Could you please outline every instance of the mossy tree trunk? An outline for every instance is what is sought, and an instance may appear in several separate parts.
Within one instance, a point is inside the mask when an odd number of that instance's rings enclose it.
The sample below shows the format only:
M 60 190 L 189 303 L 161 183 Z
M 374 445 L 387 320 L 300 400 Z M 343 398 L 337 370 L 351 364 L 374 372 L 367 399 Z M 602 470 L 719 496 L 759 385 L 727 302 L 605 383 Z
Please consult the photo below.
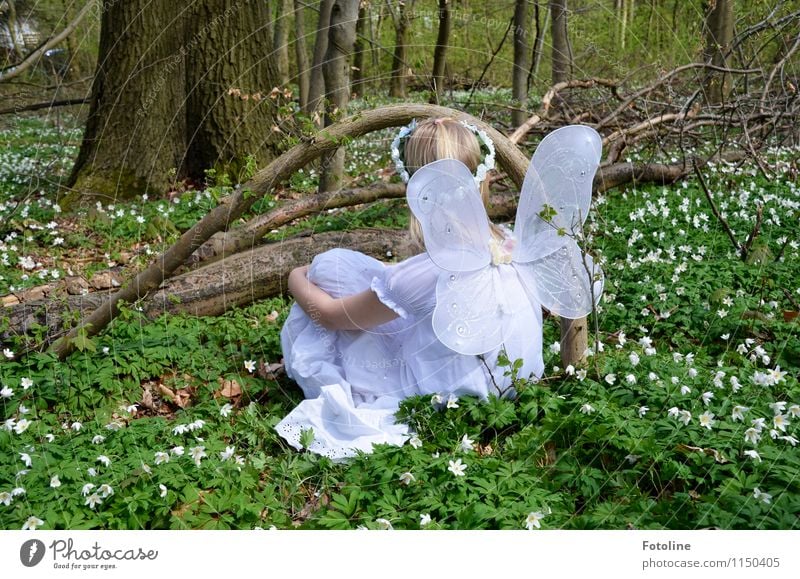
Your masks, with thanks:
M 269 136 L 274 113 L 267 95 L 276 83 L 277 72 L 270 58 L 272 40 L 265 26 L 270 14 L 268 3 L 257 0 L 210 0 L 162 2 L 104 0 L 98 62 L 92 90 L 92 99 L 83 142 L 70 179 L 71 191 L 63 203 L 68 207 L 89 197 L 111 201 L 148 193 L 162 194 L 179 178 L 203 179 L 207 168 L 237 171 L 247 157 L 253 155 L 259 165 L 271 159 Z

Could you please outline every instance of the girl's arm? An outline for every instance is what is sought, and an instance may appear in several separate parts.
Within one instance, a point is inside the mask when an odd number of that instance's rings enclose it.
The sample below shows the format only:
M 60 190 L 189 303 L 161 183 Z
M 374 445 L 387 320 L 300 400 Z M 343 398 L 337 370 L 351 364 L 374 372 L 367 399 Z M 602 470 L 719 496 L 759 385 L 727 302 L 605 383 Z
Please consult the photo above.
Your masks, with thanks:
M 353 295 L 335 299 L 307 279 L 308 265 L 300 268 L 296 268 L 289 274 L 288 284 L 289 290 L 298 304 L 310 318 L 329 330 L 365 330 L 390 321 L 398 317 L 397 313 L 382 303 L 374 292 L 369 290 Z

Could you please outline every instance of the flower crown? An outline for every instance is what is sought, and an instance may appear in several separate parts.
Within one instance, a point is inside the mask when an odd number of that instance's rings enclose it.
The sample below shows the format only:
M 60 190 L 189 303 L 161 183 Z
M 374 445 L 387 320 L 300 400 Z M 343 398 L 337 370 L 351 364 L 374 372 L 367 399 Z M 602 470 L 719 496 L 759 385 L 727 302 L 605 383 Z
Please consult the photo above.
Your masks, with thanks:
M 487 151 L 483 163 L 479 164 L 474 175 L 474 179 L 478 185 L 486 178 L 487 173 L 495 167 L 495 148 L 492 141 L 485 131 L 479 129 L 474 125 L 463 120 L 459 123 L 477 136 L 479 141 Z M 410 176 L 405 166 L 402 156 L 406 139 L 418 126 L 415 118 L 406 126 L 402 127 L 392 142 L 391 147 L 391 157 L 395 164 L 397 173 L 406 184 L 409 180 Z

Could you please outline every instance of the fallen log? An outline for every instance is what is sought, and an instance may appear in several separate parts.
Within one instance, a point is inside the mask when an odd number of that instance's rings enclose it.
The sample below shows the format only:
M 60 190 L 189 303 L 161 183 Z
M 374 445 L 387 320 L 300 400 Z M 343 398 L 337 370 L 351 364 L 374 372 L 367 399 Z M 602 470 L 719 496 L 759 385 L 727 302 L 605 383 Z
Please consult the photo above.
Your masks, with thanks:
M 137 303 L 146 317 L 153 319 L 165 313 L 184 313 L 201 316 L 217 316 L 232 308 L 249 304 L 257 300 L 280 295 L 285 292 L 288 274 L 294 268 L 309 263 L 316 254 L 337 247 L 354 248 L 377 259 L 388 260 L 394 257 L 401 259 L 412 254 L 407 232 L 402 230 L 362 229 L 344 232 L 339 231 L 322 233 L 259 246 L 193 270 L 167 280 L 163 286 Z M 68 328 L 64 325 L 78 313 L 83 320 L 109 299 L 109 292 L 95 292 L 84 295 L 67 295 L 63 290 L 46 299 L 36 299 L 5 307 L 2 314 L 8 319 L 8 326 L 0 335 L 4 341 L 13 336 L 41 333 L 45 345 L 59 338 Z

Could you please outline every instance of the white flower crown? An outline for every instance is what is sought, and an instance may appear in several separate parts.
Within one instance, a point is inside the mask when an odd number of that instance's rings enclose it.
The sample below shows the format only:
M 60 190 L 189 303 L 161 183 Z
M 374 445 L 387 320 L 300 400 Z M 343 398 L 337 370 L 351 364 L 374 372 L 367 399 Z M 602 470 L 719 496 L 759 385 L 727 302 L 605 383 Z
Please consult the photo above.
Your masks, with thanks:
M 474 125 L 468 123 L 462 120 L 461 124 L 475 134 L 488 151 L 482 163 L 477 167 L 474 178 L 478 186 L 486 177 L 487 173 L 495 167 L 495 148 L 492 141 L 485 131 L 479 129 Z M 410 176 L 402 159 L 400 150 L 401 142 L 416 129 L 417 124 L 415 118 L 406 126 L 402 127 L 392 142 L 391 147 L 391 157 L 395 164 L 396 170 L 398 174 L 404 182 L 408 183 Z

